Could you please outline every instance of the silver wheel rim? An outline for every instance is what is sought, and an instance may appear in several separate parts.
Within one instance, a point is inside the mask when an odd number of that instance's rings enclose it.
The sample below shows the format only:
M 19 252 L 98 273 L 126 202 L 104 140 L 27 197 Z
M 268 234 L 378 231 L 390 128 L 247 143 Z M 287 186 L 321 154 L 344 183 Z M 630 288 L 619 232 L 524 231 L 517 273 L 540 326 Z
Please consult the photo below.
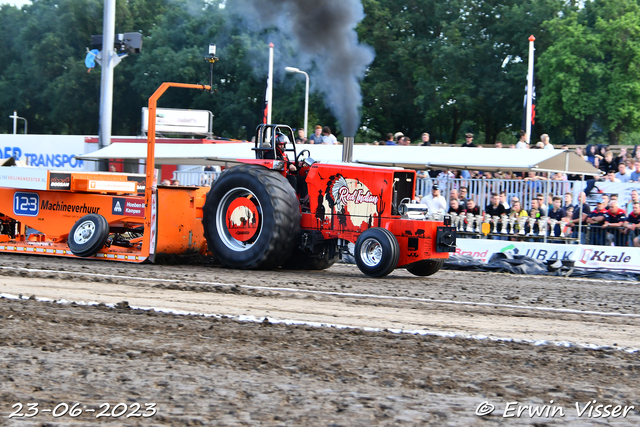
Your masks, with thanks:
M 78 227 L 74 233 L 74 241 L 79 244 L 86 244 L 92 237 L 95 233 L 95 225 L 93 221 L 87 220 L 78 226 Z
M 238 252 L 242 252 L 248 250 L 259 240 L 262 230 L 262 219 L 263 211 L 260 202 L 253 192 L 245 188 L 234 188 L 226 193 L 222 198 L 218 206 L 216 213 L 216 226 L 220 239 L 225 246 L 231 250 Z M 258 231 L 254 239 L 249 242 L 243 242 L 236 239 L 231 235 L 227 227 L 226 220 L 226 212 L 232 202 L 239 197 L 247 197 L 250 196 L 258 211 L 259 215 Z
M 366 266 L 370 267 L 374 267 L 378 265 L 382 260 L 383 252 L 382 246 L 378 240 L 373 238 L 368 238 L 362 243 L 360 250 L 360 257 L 362 261 Z

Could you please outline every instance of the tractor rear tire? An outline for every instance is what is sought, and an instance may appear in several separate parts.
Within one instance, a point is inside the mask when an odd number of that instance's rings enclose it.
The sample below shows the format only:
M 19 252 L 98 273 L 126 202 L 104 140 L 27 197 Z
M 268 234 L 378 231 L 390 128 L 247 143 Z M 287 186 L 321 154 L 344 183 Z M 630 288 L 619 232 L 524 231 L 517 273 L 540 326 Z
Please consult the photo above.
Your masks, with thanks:
M 104 247 L 109 236 L 109 225 L 107 221 L 102 215 L 94 214 L 88 214 L 79 219 L 73 226 L 69 234 L 67 243 L 71 252 L 78 257 L 90 257 L 95 255 L 98 251 Z
M 219 176 L 207 195 L 203 211 L 203 227 L 209 250 L 224 267 L 240 269 L 275 269 L 284 263 L 290 256 L 300 229 L 301 214 L 299 204 L 294 190 L 286 179 L 278 173 L 257 165 L 245 165 L 230 168 Z M 233 221 L 238 221 L 238 208 L 248 213 L 248 218 L 243 217 L 241 225 Z
M 398 263 L 400 250 L 398 242 L 394 235 L 389 231 L 383 228 L 377 227 L 365 230 L 358 238 L 355 247 L 355 257 L 356 263 L 360 270 L 365 274 L 372 277 L 382 277 L 387 275 L 395 269 Z
M 436 260 L 426 260 L 420 261 L 411 265 L 407 267 L 407 271 L 417 276 L 429 276 L 434 274 L 440 270 L 443 266 L 445 261 L 444 259 L 438 259 Z

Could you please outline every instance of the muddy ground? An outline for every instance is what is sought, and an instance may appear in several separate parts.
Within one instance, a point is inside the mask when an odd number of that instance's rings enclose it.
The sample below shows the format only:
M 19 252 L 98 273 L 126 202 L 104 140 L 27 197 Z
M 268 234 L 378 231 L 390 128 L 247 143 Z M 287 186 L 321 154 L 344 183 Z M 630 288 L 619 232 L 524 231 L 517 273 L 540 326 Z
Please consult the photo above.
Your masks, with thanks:
M 0 298 L 0 425 L 640 425 L 639 286 L 636 284 L 443 271 L 430 278 L 417 278 L 400 269 L 387 278 L 373 280 L 342 264 L 323 272 L 244 272 L 221 269 L 211 265 L 126 265 L 99 261 L 4 255 L 0 259 L 0 294 L 23 295 L 25 299 Z M 353 328 L 310 326 L 238 321 L 236 317 L 186 316 L 130 307 L 150 307 L 234 316 L 340 324 Z M 587 403 L 619 405 L 626 417 L 595 417 L 598 411 L 577 416 Z M 496 407 L 491 415 L 479 416 L 475 413 L 484 401 Z M 452 336 L 393 333 L 384 328 L 447 334 Z M 43 302 L 31 297 L 96 303 L 88 306 L 65 302 Z M 65 412 L 65 403 L 83 414 L 54 416 Z M 381 331 L 367 332 L 357 327 L 379 328 Z M 12 414 L 35 414 L 33 417 L 8 417 Z M 105 417 L 95 418 L 110 405 Z

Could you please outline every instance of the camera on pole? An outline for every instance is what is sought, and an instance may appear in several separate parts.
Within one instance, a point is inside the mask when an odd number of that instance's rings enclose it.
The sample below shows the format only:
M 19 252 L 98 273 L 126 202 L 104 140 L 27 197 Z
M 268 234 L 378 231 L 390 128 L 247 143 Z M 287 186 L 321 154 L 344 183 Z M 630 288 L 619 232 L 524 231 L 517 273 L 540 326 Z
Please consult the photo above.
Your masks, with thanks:
M 142 34 L 137 32 L 133 32 L 129 33 L 124 33 L 116 34 L 114 42 L 114 48 L 118 54 L 130 53 L 135 54 L 140 53 L 142 45 Z M 91 35 L 91 42 L 92 48 L 101 51 L 103 46 L 103 35 Z

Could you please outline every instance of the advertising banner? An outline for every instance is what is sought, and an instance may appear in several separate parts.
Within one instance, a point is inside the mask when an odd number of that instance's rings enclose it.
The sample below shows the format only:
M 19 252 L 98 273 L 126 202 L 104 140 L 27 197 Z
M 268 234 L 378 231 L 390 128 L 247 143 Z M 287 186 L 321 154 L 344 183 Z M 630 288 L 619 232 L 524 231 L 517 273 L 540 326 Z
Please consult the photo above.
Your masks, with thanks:
M 486 263 L 494 253 L 510 251 L 515 254 L 528 256 L 541 261 L 554 260 L 574 260 L 576 268 L 591 269 L 601 269 L 613 271 L 627 271 L 640 272 L 640 248 L 624 247 L 580 245 L 506 241 L 482 239 L 462 239 L 458 238 L 456 254 L 470 256 L 479 261 Z
M 179 133 L 207 134 L 211 132 L 210 124 L 212 116 L 210 111 L 204 110 L 193 110 L 162 108 L 156 108 L 156 132 Z M 142 110 L 142 132 L 145 133 L 148 131 L 148 110 L 145 106 Z
M 11 157 L 24 162 L 29 166 L 46 169 L 80 170 L 84 170 L 84 162 L 75 158 L 74 156 L 85 154 L 85 147 L 84 136 L 64 135 L 0 135 L 0 159 L 6 159 Z
M 47 188 L 47 170 L 43 169 L 10 167 L 0 167 L 0 187 L 37 190 L 43 190 Z
M 590 191 L 589 197 L 587 199 L 587 203 L 592 206 L 596 206 L 596 199 L 603 194 L 610 195 L 617 195 L 619 207 L 627 213 L 631 212 L 630 200 L 631 202 L 631 192 L 635 190 L 640 193 L 640 183 L 620 183 L 605 181 L 596 181 Z M 583 191 L 588 185 L 588 183 L 576 182 L 573 188 L 574 201 L 576 201 L 579 193 Z

